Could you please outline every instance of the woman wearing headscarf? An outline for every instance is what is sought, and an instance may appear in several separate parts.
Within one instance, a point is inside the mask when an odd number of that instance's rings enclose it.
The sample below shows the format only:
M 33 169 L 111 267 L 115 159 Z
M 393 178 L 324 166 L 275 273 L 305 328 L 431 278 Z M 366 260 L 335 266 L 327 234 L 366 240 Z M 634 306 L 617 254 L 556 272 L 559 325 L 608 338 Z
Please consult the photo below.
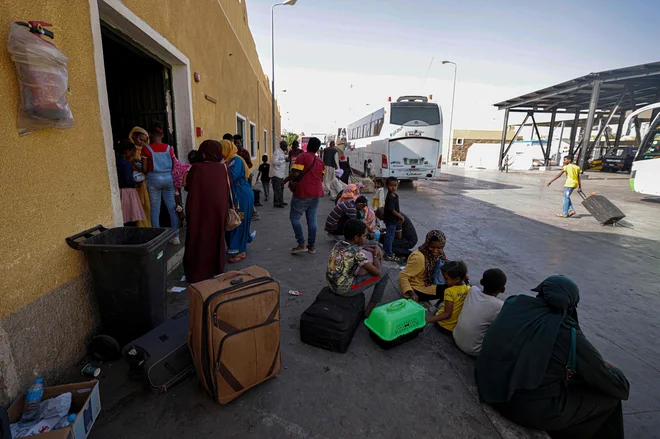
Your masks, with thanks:
M 136 171 L 142 172 L 142 165 L 141 161 L 142 149 L 149 141 L 149 135 L 147 131 L 141 127 L 135 126 L 130 132 L 128 137 L 129 141 L 135 145 L 136 150 L 132 160 L 135 172 Z M 150 201 L 146 181 L 143 181 L 137 184 L 136 189 L 145 215 L 145 219 L 136 222 L 138 227 L 151 227 L 150 212 Z
M 329 185 L 329 194 L 332 199 L 336 199 L 346 186 L 346 184 L 341 181 L 340 178 L 343 174 L 343 170 L 337 169 L 333 171 L 335 175 Z
M 360 194 L 360 190 L 365 186 L 361 183 L 356 183 L 354 184 L 348 184 L 342 191 L 337 203 L 344 202 L 350 200 L 355 201 Z
M 621 400 L 628 400 L 630 386 L 622 371 L 603 360 L 597 349 L 586 339 L 579 326 L 576 308 L 579 301 L 579 289 L 573 281 L 563 276 L 550 276 L 533 290 L 539 294 L 535 297 L 519 295 L 508 298 L 484 338 L 481 351 L 475 366 L 475 377 L 480 397 L 509 419 L 525 427 L 547 431 L 552 438 L 607 439 L 624 438 Z
M 234 263 L 239 262 L 247 258 L 246 252 L 248 243 L 253 239 L 250 233 L 254 201 L 254 196 L 253 191 L 248 181 L 250 173 L 248 166 L 242 158 L 238 155 L 237 148 L 234 143 L 227 140 L 223 140 L 220 142 L 222 150 L 222 156 L 229 170 L 233 200 L 242 220 L 241 225 L 235 229 L 227 233 L 227 239 L 228 253 L 231 257 L 227 262 Z
M 436 230 L 432 230 L 427 233 L 425 242 L 416 250 L 410 254 L 406 266 L 399 275 L 399 285 L 404 297 L 411 298 L 416 301 L 426 301 L 438 299 L 443 299 L 444 285 L 434 285 L 434 274 L 438 263 L 443 263 L 446 259 L 444 248 L 446 244 L 446 238 L 443 232 Z
M 184 262 L 184 268 L 187 281 L 193 283 L 212 278 L 224 272 L 226 247 L 225 242 L 225 226 L 229 203 L 229 189 L 227 169 L 225 165 L 220 162 L 222 148 L 219 142 L 214 140 L 206 140 L 199 146 L 198 155 L 201 155 L 202 162 L 194 163 L 188 172 L 185 179 L 188 193 L 186 204 L 187 227 L 185 245 Z

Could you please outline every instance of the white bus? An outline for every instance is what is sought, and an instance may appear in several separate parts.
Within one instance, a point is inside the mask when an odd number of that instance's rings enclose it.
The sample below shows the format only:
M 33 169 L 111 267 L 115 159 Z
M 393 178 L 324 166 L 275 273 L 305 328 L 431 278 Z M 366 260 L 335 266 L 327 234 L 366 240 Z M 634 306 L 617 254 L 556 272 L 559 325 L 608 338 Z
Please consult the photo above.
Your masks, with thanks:
M 443 123 L 441 107 L 422 96 L 402 96 L 395 102 L 388 102 L 387 106 L 368 115 L 349 125 L 347 129 L 347 146 L 344 154 L 349 158 L 351 167 L 361 174 L 364 172 L 363 161 L 372 159 L 376 176 L 386 178 L 392 176 L 402 180 L 417 180 L 439 176 L 441 164 Z
M 630 185 L 633 190 L 642 194 L 649 195 L 660 196 L 660 113 L 654 117 L 649 126 L 649 130 L 643 138 L 634 160 L 630 177 Z M 656 103 L 642 108 L 629 115 L 627 119 L 629 130 L 633 118 L 645 111 L 660 107 L 660 103 Z

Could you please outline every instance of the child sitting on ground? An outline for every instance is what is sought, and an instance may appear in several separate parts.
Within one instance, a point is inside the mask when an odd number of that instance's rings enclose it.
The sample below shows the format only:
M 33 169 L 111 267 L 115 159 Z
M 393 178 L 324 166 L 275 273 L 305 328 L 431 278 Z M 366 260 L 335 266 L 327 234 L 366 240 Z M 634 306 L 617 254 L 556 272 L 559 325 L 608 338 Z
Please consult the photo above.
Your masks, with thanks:
M 454 341 L 461 350 L 467 354 L 475 357 L 479 355 L 484 336 L 492 323 L 498 315 L 504 302 L 496 297 L 505 291 L 505 287 L 507 280 L 505 273 L 499 269 L 489 269 L 484 272 L 480 282 L 483 290 L 476 286 L 472 286 L 468 293 L 457 323 L 453 331 Z
M 387 266 L 381 264 L 383 255 L 379 246 L 368 246 L 362 247 L 366 240 L 367 228 L 363 222 L 355 219 L 349 219 L 344 226 L 344 236 L 345 240 L 337 243 L 332 250 L 328 263 L 326 277 L 330 290 L 335 294 L 348 297 L 352 297 L 374 286 L 374 290 L 365 311 L 365 317 L 369 316 L 372 310 L 382 301 L 388 281 L 389 270 Z M 365 251 L 371 252 L 373 256 L 373 263 L 369 262 Z M 366 274 L 357 273 L 361 268 L 366 270 Z
M 427 323 L 438 323 L 438 329 L 444 332 L 451 334 L 456 325 L 464 303 L 465 299 L 470 288 L 466 281 L 468 269 L 466 264 L 462 261 L 450 261 L 441 266 L 442 273 L 446 286 L 444 293 L 444 300 L 442 305 L 435 316 L 431 316 L 427 317 Z

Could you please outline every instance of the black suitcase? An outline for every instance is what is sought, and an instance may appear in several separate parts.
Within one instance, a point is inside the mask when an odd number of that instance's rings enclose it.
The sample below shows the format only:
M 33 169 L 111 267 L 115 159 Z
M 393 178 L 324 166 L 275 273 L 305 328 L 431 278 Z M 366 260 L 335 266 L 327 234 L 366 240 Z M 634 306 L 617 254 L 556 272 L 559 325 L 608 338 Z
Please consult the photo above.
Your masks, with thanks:
M 139 373 L 147 382 L 155 393 L 165 392 L 188 376 L 194 373 L 193 362 L 187 342 L 189 327 L 189 319 L 188 310 L 185 310 L 148 333 L 125 346 L 123 354 L 132 371 Z
M 359 323 L 364 319 L 365 297 L 363 293 L 350 297 L 339 296 L 331 292 L 329 288 L 325 287 L 321 291 L 312 305 L 301 314 L 300 328 L 301 341 L 307 344 L 334 352 L 345 353 L 348 349 Z
M 582 204 L 593 216 L 597 221 L 603 225 L 613 224 L 624 218 L 625 214 L 611 202 L 607 198 L 602 195 L 592 195 L 587 197 L 582 191 L 578 192 L 583 199 Z

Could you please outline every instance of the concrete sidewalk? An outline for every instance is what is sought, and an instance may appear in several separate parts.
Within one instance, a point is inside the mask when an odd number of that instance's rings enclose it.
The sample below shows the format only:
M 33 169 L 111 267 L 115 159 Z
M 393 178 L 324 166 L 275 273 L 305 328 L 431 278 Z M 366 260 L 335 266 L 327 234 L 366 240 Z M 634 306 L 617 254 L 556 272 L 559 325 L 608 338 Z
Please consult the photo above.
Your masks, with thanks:
M 429 327 L 417 339 L 391 350 L 382 350 L 372 342 L 363 324 L 359 328 L 347 354 L 335 354 L 303 344 L 299 341 L 299 317 L 325 284 L 324 276 L 328 256 L 334 242 L 322 231 L 324 219 L 334 204 L 325 196 L 319 210 L 319 231 L 317 235 L 317 254 L 290 255 L 295 242 L 288 217 L 289 209 L 275 209 L 270 205 L 259 208 L 261 219 L 252 226 L 258 233 L 255 242 L 248 247 L 248 260 L 235 266 L 228 265 L 227 270 L 257 264 L 269 270 L 281 286 L 281 323 L 282 371 L 278 377 L 251 390 L 227 406 L 215 404 L 193 376 L 162 396 L 153 394 L 139 381 L 129 380 L 126 365 L 121 361 L 104 365 L 101 381 L 102 412 L 91 434 L 92 439 L 115 438 L 203 438 L 210 437 L 237 438 L 305 438 L 376 437 L 537 438 L 548 437 L 544 433 L 525 430 L 506 421 L 488 407 L 479 403 L 473 377 L 473 361 L 456 348 L 451 338 Z M 187 293 L 171 293 L 169 297 L 169 315 L 187 307 Z M 394 270 L 385 297 L 386 302 L 398 298 L 397 276 L 399 267 L 391 266 Z M 184 285 L 180 280 L 183 273 L 180 267 L 170 274 L 169 286 Z M 302 290 L 303 296 L 287 295 L 290 289 Z

